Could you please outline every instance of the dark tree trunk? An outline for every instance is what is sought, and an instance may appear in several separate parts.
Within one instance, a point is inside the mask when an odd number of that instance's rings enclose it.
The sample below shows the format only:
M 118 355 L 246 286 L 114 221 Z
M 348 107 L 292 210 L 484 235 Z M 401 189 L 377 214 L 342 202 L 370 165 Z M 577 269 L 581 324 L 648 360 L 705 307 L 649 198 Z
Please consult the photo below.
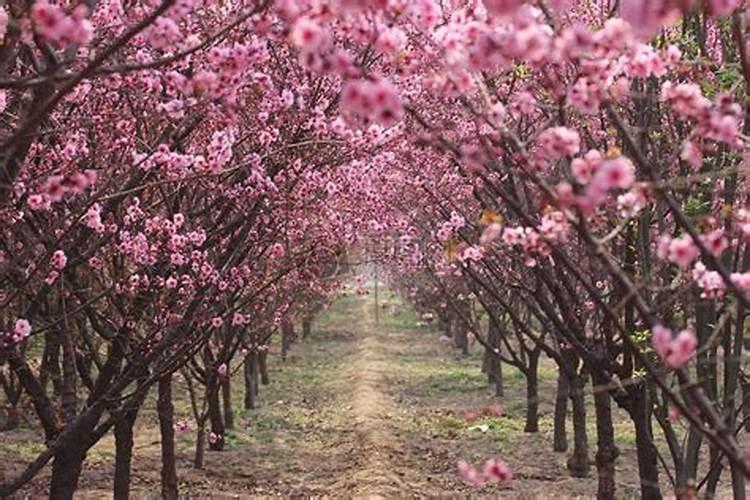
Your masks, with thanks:
M 541 350 L 536 349 L 529 353 L 528 362 L 528 370 L 526 374 L 526 395 L 527 399 L 526 408 L 526 418 L 524 432 L 531 433 L 538 432 L 539 428 L 538 423 L 538 410 L 539 406 L 538 385 L 538 364 Z
M 305 339 L 309 337 L 311 333 L 312 325 L 312 317 L 307 316 L 303 318 L 302 323 L 302 338 Z
M 288 320 L 284 320 L 281 327 L 282 339 L 282 350 L 281 355 L 282 361 L 286 361 L 288 351 L 291 347 L 293 341 L 294 335 L 294 326 L 292 322 Z
M 257 362 L 256 364 L 257 355 L 254 351 L 246 357 L 244 361 L 244 381 L 245 385 L 244 396 L 244 409 L 255 409 L 255 400 L 257 392 L 256 382 Z
M 620 452 L 615 445 L 611 401 L 607 387 L 608 383 L 607 377 L 600 374 L 592 374 L 597 431 L 597 445 L 596 462 L 598 478 L 597 500 L 610 500 L 615 498 L 616 487 L 615 478 L 615 461 Z
M 709 500 L 717 498 L 716 493 L 719 481 L 722 475 L 723 467 L 719 462 L 722 458 L 718 449 L 714 446 L 710 446 L 709 450 L 709 463 L 718 465 L 714 467 L 712 467 L 708 474 L 707 478 L 705 494 L 705 498 Z
M 61 397 L 61 403 L 64 419 L 66 423 L 72 422 L 77 414 L 77 375 L 75 355 L 75 348 L 73 344 L 72 334 L 69 330 L 65 330 L 61 332 L 63 356 L 63 385 Z
M 162 498 L 165 500 L 178 500 L 178 485 L 176 467 L 174 420 L 174 407 L 172 401 L 172 376 L 168 375 L 159 380 L 157 408 L 161 435 L 161 457 L 162 461 L 161 474 L 161 484 Z
M 684 454 L 684 465 L 681 476 L 678 477 L 678 492 L 684 492 L 686 495 L 689 488 L 689 483 L 694 482 L 697 476 L 701 444 L 702 444 L 702 435 L 699 428 L 691 425 L 688 431 L 688 436 Z
M 497 355 L 493 354 L 488 348 L 485 348 L 483 363 L 483 370 L 488 374 L 488 383 L 495 385 L 495 397 L 504 397 L 504 384 L 502 370 L 502 362 Z M 500 332 L 497 323 L 497 319 L 491 316 L 488 310 L 490 317 L 487 339 L 490 348 L 500 354 L 501 345 Z
M 566 452 L 568 446 L 566 429 L 567 409 L 567 403 L 570 396 L 569 391 L 569 380 L 561 368 L 558 373 L 557 387 L 554 412 L 553 450 L 557 452 Z
M 270 381 L 267 364 L 267 355 L 268 355 L 267 351 L 260 352 L 258 366 L 260 374 L 261 383 L 264 385 L 269 385 Z M 256 392 L 258 386 L 256 383 Z
M 86 446 L 85 439 L 81 439 L 73 442 L 68 445 L 63 447 L 55 454 L 52 466 L 52 476 L 50 482 L 50 491 L 49 496 L 50 500 L 72 500 L 77 487 L 82 468 L 86 455 Z
M 223 451 L 224 447 L 224 433 L 225 435 L 224 421 L 221 410 L 220 393 L 220 382 L 214 377 L 210 377 L 214 380 L 210 380 L 208 386 L 208 413 L 212 432 L 215 438 L 209 440 L 209 449 L 212 451 Z
M 504 397 L 504 383 L 502 367 L 502 361 L 496 358 L 494 361 L 495 371 L 495 397 Z
M 639 475 L 641 486 L 641 496 L 643 500 L 660 500 L 662 497 L 659 484 L 658 461 L 658 455 L 654 444 L 652 435 L 650 401 L 645 385 L 631 388 L 631 416 L 635 428 Z
M 745 423 L 744 428 L 745 432 L 750 433 L 750 378 L 741 378 L 742 396 L 742 416 Z
M 195 469 L 203 469 L 205 460 L 205 445 L 206 437 L 205 426 L 205 422 L 200 422 L 197 431 L 195 452 L 193 465 Z
M 128 500 L 130 492 L 130 485 L 133 445 L 133 429 L 138 413 L 138 406 L 127 412 L 124 416 L 115 423 L 114 436 L 115 434 L 115 465 L 113 494 L 114 500 Z
M 224 421 L 226 429 L 234 429 L 234 415 L 231 396 L 231 383 L 229 378 L 227 378 L 221 382 L 222 395 L 224 414 Z
M 51 330 L 45 333 L 44 346 L 44 352 L 40 370 L 40 384 L 46 389 L 49 381 L 52 381 L 53 393 L 59 397 L 62 393 L 62 378 L 60 374 L 59 352 L 60 348 L 59 336 Z
M 585 396 L 584 390 L 585 380 L 582 375 L 578 375 L 571 381 L 570 388 L 570 393 L 572 405 L 573 429 L 574 433 L 573 452 L 567 463 L 568 469 L 573 477 L 587 477 L 590 466 L 588 454 L 588 439 L 586 427 L 586 419 Z
M 453 337 L 454 347 L 461 350 L 463 354 L 468 354 L 468 331 L 466 326 L 463 322 L 459 321 L 453 328 Z

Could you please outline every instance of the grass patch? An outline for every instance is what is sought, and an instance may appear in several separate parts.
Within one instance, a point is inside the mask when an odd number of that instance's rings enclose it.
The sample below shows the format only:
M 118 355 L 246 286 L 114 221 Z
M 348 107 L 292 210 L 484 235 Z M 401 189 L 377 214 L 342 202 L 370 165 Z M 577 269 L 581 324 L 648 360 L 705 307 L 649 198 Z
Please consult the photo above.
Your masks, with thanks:
M 420 383 L 415 388 L 417 393 L 427 396 L 438 396 L 458 392 L 462 393 L 478 391 L 486 391 L 488 387 L 485 375 L 475 368 L 472 370 L 460 368 L 451 368 L 429 375 Z
M 32 459 L 34 458 L 45 449 L 44 444 L 38 441 L 24 441 L 6 442 L 0 441 L 0 455 L 9 455 L 25 459 Z

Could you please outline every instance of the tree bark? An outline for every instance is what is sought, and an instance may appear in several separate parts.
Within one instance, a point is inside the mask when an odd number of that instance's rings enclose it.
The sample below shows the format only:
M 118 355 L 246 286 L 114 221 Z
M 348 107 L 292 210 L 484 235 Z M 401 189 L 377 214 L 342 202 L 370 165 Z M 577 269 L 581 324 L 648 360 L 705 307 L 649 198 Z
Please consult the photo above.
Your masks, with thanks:
M 212 451 L 223 451 L 224 447 L 224 436 L 225 432 L 224 421 L 221 410 L 220 393 L 220 383 L 214 375 L 208 386 L 208 409 L 211 431 L 217 439 L 209 440 L 209 449 Z
M 50 500 L 72 500 L 77 487 L 87 449 L 85 439 L 81 439 L 63 447 L 55 454 L 52 466 L 52 473 L 49 496 Z
M 234 429 L 234 415 L 232 403 L 231 392 L 231 382 L 229 378 L 224 379 L 226 380 L 222 380 L 221 385 L 224 414 L 224 424 L 226 429 Z
M 205 461 L 205 445 L 206 437 L 205 426 L 205 422 L 200 422 L 197 431 L 195 452 L 193 465 L 195 469 L 203 469 Z
M 178 500 L 178 484 L 176 468 L 175 442 L 174 421 L 174 407 L 172 401 L 172 378 L 171 374 L 159 379 L 157 409 L 158 413 L 161 437 L 161 457 L 162 461 L 161 474 L 161 493 L 164 500 Z
M 138 406 L 127 412 L 124 416 L 115 423 L 114 436 L 115 434 L 115 465 L 113 494 L 114 500 L 126 500 L 129 498 L 133 447 L 134 442 L 133 437 L 133 429 L 138 413 Z
M 536 349 L 528 354 L 528 370 L 526 374 L 526 396 L 527 400 L 526 407 L 526 416 L 524 432 L 531 433 L 535 433 L 539 431 L 538 420 L 539 397 L 538 394 L 538 364 L 541 350 Z
M 585 380 L 583 376 L 579 375 L 572 380 L 571 379 L 570 390 L 572 405 L 573 429 L 574 433 L 573 452 L 567 463 L 569 471 L 573 477 L 587 477 L 590 466 L 588 454 L 588 439 L 586 427 L 586 418 L 585 397 L 584 388 Z
M 304 339 L 308 338 L 309 335 L 310 337 L 312 326 L 312 317 L 307 316 L 303 318 L 302 323 L 302 338 Z
M 561 368 L 558 372 L 557 387 L 554 412 L 553 450 L 557 452 L 566 452 L 568 446 L 566 429 L 567 409 L 567 403 L 570 396 L 569 391 L 569 380 Z
M 652 437 L 650 400 L 644 384 L 639 387 L 633 387 L 631 391 L 632 402 L 631 417 L 634 424 L 636 436 L 636 447 L 641 488 L 641 496 L 643 500 L 661 500 L 662 496 L 659 485 L 658 456 Z
M 244 407 L 246 410 L 255 408 L 255 400 L 257 392 L 256 385 L 256 363 L 257 355 L 254 351 L 246 357 L 244 361 Z
M 268 371 L 267 362 L 267 355 L 268 355 L 267 351 L 260 352 L 258 366 L 260 374 L 261 382 L 264 385 L 268 385 L 270 382 Z M 256 385 L 256 392 L 257 390 L 257 383 Z
M 597 431 L 597 447 L 596 460 L 598 479 L 597 500 L 610 500 L 615 498 L 616 487 L 615 478 L 615 461 L 620 453 L 615 444 L 610 394 L 607 389 L 608 379 L 597 371 L 592 375 Z

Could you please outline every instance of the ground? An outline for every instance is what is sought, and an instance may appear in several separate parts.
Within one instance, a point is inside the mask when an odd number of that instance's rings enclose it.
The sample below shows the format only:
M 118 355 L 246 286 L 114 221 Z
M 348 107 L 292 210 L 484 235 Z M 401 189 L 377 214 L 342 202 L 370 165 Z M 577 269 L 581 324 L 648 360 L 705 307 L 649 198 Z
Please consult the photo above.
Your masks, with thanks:
M 204 470 L 191 469 L 194 435 L 190 430 L 178 436 L 180 492 L 192 498 L 299 498 L 320 497 L 339 498 L 496 497 L 525 499 L 544 498 L 591 498 L 596 492 L 595 469 L 587 479 L 570 478 L 565 467 L 566 454 L 551 451 L 552 419 L 555 373 L 553 365 L 547 361 L 540 366 L 541 406 L 540 433 L 523 433 L 525 401 L 524 382 L 519 372 L 506 368 L 506 397 L 498 401 L 480 370 L 481 358 L 478 345 L 465 357 L 440 340 L 436 330 L 418 326 L 414 313 L 393 297 L 386 297 L 378 309 L 378 322 L 372 297 L 343 296 L 317 320 L 311 337 L 295 345 L 285 363 L 275 357 L 271 362 L 271 384 L 262 388 L 258 410 L 242 411 L 242 388 L 239 378 L 233 388 L 237 427 L 227 434 L 227 451 L 208 453 Z M 149 399 L 138 420 L 133 471 L 133 498 L 157 498 L 159 489 L 159 437 L 154 399 Z M 503 457 L 514 469 L 515 479 L 510 487 L 492 486 L 476 491 L 464 485 L 455 473 L 458 459 L 476 461 L 493 456 Z M 80 483 L 80 499 L 109 498 L 113 466 L 113 439 L 108 437 L 91 450 Z M 617 472 L 618 491 L 622 498 L 631 498 L 638 491 L 632 428 L 624 414 L 617 413 L 616 434 L 621 453 Z M 12 472 L 39 452 L 35 431 L 24 429 L 0 435 L 0 470 Z M 504 415 L 467 423 L 462 414 L 498 403 L 504 407 Z M 50 468 L 46 468 L 17 498 L 44 496 Z M 190 417 L 187 397 L 176 396 L 178 418 Z M 595 448 L 595 419 L 590 418 L 589 439 L 593 455 Z M 182 386 L 177 382 L 174 393 L 179 394 Z

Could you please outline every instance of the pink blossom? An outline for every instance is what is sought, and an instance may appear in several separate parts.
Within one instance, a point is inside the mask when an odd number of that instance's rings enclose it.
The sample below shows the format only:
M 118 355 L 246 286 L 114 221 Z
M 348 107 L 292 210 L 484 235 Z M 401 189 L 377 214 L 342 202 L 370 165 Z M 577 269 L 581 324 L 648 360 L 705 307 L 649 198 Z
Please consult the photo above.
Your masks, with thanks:
M 59 272 L 54 270 L 51 270 L 45 278 L 44 282 L 48 285 L 52 285 L 56 281 L 59 276 Z
M 689 235 L 685 235 L 679 238 L 672 239 L 668 246 L 668 260 L 676 264 L 681 268 L 684 269 L 688 268 L 699 255 L 700 251 Z
M 7 31 L 8 21 L 9 23 L 9 17 L 7 12 L 5 8 L 0 7 L 0 42 L 4 38 Z
M 487 461 L 484 467 L 483 473 L 489 482 L 497 482 L 506 485 L 512 481 L 512 472 L 509 466 L 504 462 L 496 458 L 494 458 Z
M 58 250 L 53 253 L 51 260 L 51 264 L 54 269 L 60 270 L 64 269 L 67 263 L 67 257 L 63 250 Z
M 219 377 L 223 378 L 227 377 L 228 373 L 228 366 L 224 363 L 222 363 L 217 369 L 217 373 Z
M 592 180 L 592 184 L 597 189 L 607 192 L 616 189 L 627 189 L 632 185 L 635 180 L 635 167 L 629 159 L 623 156 L 609 160 L 605 160 L 597 170 Z
M 724 229 L 717 229 L 701 236 L 701 241 L 710 252 L 715 256 L 719 256 L 727 249 L 729 244 L 724 234 Z
M 25 319 L 22 318 L 17 320 L 15 324 L 14 331 L 15 335 L 21 338 L 26 338 L 30 335 L 31 331 L 31 326 L 29 322 Z
M 708 0 L 709 10 L 712 15 L 725 16 L 731 14 L 735 9 L 739 7 L 743 0 Z
M 695 168 L 699 168 L 703 162 L 703 158 L 702 153 L 700 149 L 694 142 L 690 141 L 685 141 L 682 148 L 680 158 L 686 162 L 690 165 Z
M 505 16 L 513 13 L 526 2 L 524 0 L 482 0 L 489 14 L 497 16 Z
M 697 339 L 694 333 L 690 330 L 683 330 L 674 338 L 671 330 L 661 325 L 657 325 L 652 328 L 652 345 L 656 353 L 668 367 L 676 369 L 683 367 L 688 361 L 694 357 L 697 344 Z
M 49 200 L 45 195 L 41 194 L 33 194 L 28 197 L 27 202 L 30 209 L 35 211 L 40 210 L 44 210 L 49 209 L 50 205 Z
M 462 460 L 458 462 L 458 468 L 459 474 L 464 481 L 475 487 L 480 487 L 485 484 L 486 480 L 482 474 L 472 465 L 465 461 Z
M 62 200 L 64 196 L 68 189 L 64 184 L 62 176 L 52 176 L 47 179 L 44 185 L 44 193 L 48 199 L 54 202 L 58 202 Z
M 240 326 L 245 324 L 246 322 L 246 318 L 244 314 L 237 312 L 235 312 L 232 319 L 232 326 Z
M 347 82 L 342 91 L 342 110 L 354 119 L 366 125 L 373 123 L 378 123 L 386 127 L 393 126 L 403 118 L 403 106 L 400 98 L 394 86 L 384 79 L 374 81 L 358 80 Z
M 576 155 L 580 149 L 580 136 L 576 131 L 566 127 L 554 127 L 546 130 L 539 135 L 538 142 L 541 150 L 547 158 L 554 160 L 567 156 Z
M 393 27 L 385 30 L 379 35 L 375 45 L 380 52 L 391 54 L 395 53 L 401 50 L 406 46 L 407 40 L 405 33 L 401 29 Z
M 495 240 L 502 234 L 503 226 L 497 223 L 494 223 L 487 226 L 483 232 L 480 238 L 480 245 L 484 246 L 488 245 Z
M 297 20 L 291 30 L 290 37 L 292 43 L 304 52 L 313 53 L 327 49 L 330 43 L 329 32 L 322 27 L 319 23 L 307 17 L 302 17 Z
M 224 323 L 222 318 L 220 317 L 213 317 L 211 321 L 211 325 L 215 328 L 219 328 L 224 325 L 222 324 Z

